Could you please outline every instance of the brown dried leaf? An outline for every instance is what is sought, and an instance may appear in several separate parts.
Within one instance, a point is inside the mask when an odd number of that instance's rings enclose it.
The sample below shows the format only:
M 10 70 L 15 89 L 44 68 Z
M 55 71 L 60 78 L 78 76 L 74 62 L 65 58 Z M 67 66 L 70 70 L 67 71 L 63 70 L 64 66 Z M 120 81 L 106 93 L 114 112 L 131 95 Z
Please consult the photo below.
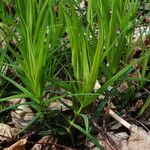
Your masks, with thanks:
M 141 128 L 136 126 L 137 125 L 132 125 L 131 128 L 130 132 L 131 132 L 130 138 L 127 140 L 122 141 L 121 146 L 122 144 L 122 146 L 121 150 L 150 150 L 150 133 L 145 131 L 145 130 Z
M 150 33 L 150 27 L 144 26 L 140 26 L 142 27 L 135 28 L 134 36 L 132 42 L 133 43 L 135 43 L 139 41 L 137 40 L 142 40 L 144 42 L 146 38 Z
M 135 106 L 137 109 L 142 108 L 144 104 L 144 101 L 141 99 L 140 99 L 136 102 Z
M 41 144 L 35 144 L 31 150 L 44 150 L 42 149 L 46 150 L 53 149 L 51 150 L 56 150 L 56 146 L 51 144 L 47 144 L 52 142 L 55 143 L 57 142 L 57 139 L 55 139 L 49 136 L 45 136 L 40 140 L 37 142 Z
M 18 106 L 16 110 L 11 111 L 11 113 L 12 121 L 16 128 L 18 128 L 22 127 L 26 125 L 28 121 L 32 119 L 34 115 L 31 109 L 28 105 L 21 105 L 19 106 Z M 13 104 L 21 104 L 27 102 L 25 101 L 27 100 L 23 99 L 17 98 L 19 99 L 15 99 L 10 101 L 12 105 Z
M 125 81 L 121 83 L 119 89 L 120 92 L 123 92 L 127 90 L 128 88 L 128 83 L 129 82 Z
M 114 132 L 109 132 L 107 133 L 112 140 L 113 138 L 113 140 L 119 147 L 120 142 L 129 138 L 129 136 L 126 132 L 122 132 L 114 134 Z
M 145 46 L 145 47 L 150 48 L 150 37 L 147 37 L 144 42 Z
M 146 16 L 145 21 L 146 23 L 150 23 L 150 16 Z
M 128 75 L 129 77 L 136 78 L 141 78 L 142 76 L 139 70 L 137 70 L 133 73 Z M 138 67 L 137 65 L 136 67 Z
M 131 113 L 136 112 L 140 109 L 138 108 L 142 108 L 144 104 L 144 101 L 141 99 L 139 99 L 135 104 L 134 106 L 130 107 L 129 111 L 128 109 L 128 114 L 130 112 Z
M 16 136 L 18 131 L 14 128 L 13 128 L 6 124 L 0 123 L 0 136 L 1 134 L 0 139 L 0 143 L 4 141 L 9 141 L 14 138 L 16 137 L 14 136 Z
M 57 110 L 63 110 L 64 111 L 69 109 L 61 103 L 62 102 L 56 101 L 52 103 L 51 103 L 49 107 L 50 109 Z M 70 106 L 72 105 L 72 101 L 66 99 L 62 99 L 62 101 L 66 104 Z
M 22 139 L 20 140 L 14 144 L 9 147 L 4 149 L 5 150 L 25 150 L 25 145 L 27 141 L 26 139 Z

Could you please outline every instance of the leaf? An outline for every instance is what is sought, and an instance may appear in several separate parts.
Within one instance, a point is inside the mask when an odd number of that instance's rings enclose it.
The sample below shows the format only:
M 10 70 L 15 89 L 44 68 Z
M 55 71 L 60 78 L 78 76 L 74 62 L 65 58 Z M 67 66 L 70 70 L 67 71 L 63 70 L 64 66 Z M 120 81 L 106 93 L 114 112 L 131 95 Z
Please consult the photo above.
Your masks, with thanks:
M 20 90 L 24 93 L 30 96 L 32 95 L 30 92 L 16 82 L 4 75 L 0 73 L 0 76 L 12 83 L 14 85 Z
M 36 121 L 37 121 L 38 117 L 39 118 L 41 114 L 36 113 L 38 114 L 34 115 L 36 116 L 32 118 L 27 124 L 27 125 L 20 130 L 19 133 L 22 133 L 24 131 Z
M 96 100 L 98 93 L 99 95 L 103 94 L 104 91 L 111 85 L 121 77 L 129 70 L 131 70 L 132 66 L 138 62 L 144 59 L 145 58 L 150 56 L 150 54 L 146 54 L 148 53 L 145 54 L 137 60 L 133 62 L 130 64 L 129 64 L 121 70 L 115 75 L 111 78 L 98 89 L 95 95 L 90 96 L 87 98 L 85 100 L 82 105 L 82 107 L 86 107 L 87 106 Z
M 35 104 L 32 102 L 27 102 L 25 103 L 17 104 L 9 106 L 4 109 L 0 111 L 0 114 L 6 111 L 10 110 L 15 109 L 19 106 L 24 105 L 31 105 L 31 106 Z
M 65 97 L 67 95 L 63 95 L 61 96 L 56 96 L 45 100 L 44 103 L 44 105 L 45 103 L 47 107 L 49 104 L 50 103 Z
M 106 106 L 108 99 L 106 96 L 104 99 L 102 99 L 97 109 L 94 114 L 93 118 L 96 120 L 99 120 L 97 119 L 101 116 L 100 115 L 104 109 L 105 105 Z
M 6 124 L 0 123 L 0 143 L 4 141 L 8 141 L 13 140 L 16 136 L 18 132 L 17 129 L 13 128 Z
M 139 116 L 143 114 L 146 109 L 150 106 L 150 96 L 149 96 L 146 101 L 144 105 L 140 111 L 138 115 L 139 115 Z
M 18 128 L 26 126 L 29 121 L 32 120 L 33 116 L 34 118 L 34 114 L 33 112 L 29 106 L 30 105 L 22 105 L 18 106 L 14 111 L 13 109 L 11 112 L 12 121 L 15 127 Z M 19 104 L 26 103 L 26 99 L 22 99 L 24 98 L 20 99 L 12 99 L 11 102 L 10 100 L 11 104 Z
M 3 102 L 7 101 L 18 98 L 28 98 L 30 97 L 25 94 L 17 94 L 15 95 L 3 98 L 0 99 L 0 103 Z
M 84 121 L 86 131 L 89 135 L 89 121 L 88 117 L 84 114 L 79 113 L 81 114 L 78 115 L 82 116 L 82 117 Z
M 53 143 L 57 142 L 57 138 L 54 137 L 54 138 L 50 136 L 43 136 L 45 137 L 41 137 L 43 138 L 39 140 L 38 143 L 43 143 L 41 144 L 35 144 L 32 148 L 31 150 L 49 150 L 50 149 L 55 150 L 56 148 L 56 146 L 51 144 L 45 144 L 47 143 L 51 143 L 51 142 Z
M 137 126 L 133 124 L 131 127 L 130 132 L 131 133 L 129 139 L 127 140 L 122 141 L 121 144 L 121 149 L 124 150 L 128 149 L 141 150 L 149 150 L 150 148 L 150 133 L 145 131 L 145 130 L 140 127 L 137 127 Z
M 25 150 L 25 146 L 27 142 L 27 139 L 22 139 L 18 141 L 9 147 L 4 149 L 5 150 Z

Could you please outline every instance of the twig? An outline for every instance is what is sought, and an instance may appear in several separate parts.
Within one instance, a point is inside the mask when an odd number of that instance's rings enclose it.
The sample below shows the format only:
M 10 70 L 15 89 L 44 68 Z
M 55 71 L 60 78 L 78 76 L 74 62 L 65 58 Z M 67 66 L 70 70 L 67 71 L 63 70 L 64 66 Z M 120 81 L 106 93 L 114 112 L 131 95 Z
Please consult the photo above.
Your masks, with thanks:
M 146 88 L 142 87 L 143 91 L 144 90 L 149 94 L 150 94 L 150 90 L 149 92 Z M 139 85 L 135 82 L 133 81 L 132 81 L 132 83 L 137 86 Z
M 127 128 L 130 129 L 131 128 L 131 124 L 130 124 L 119 116 L 114 112 L 110 109 L 108 109 L 108 113 L 115 119 Z M 96 91 L 99 89 L 97 88 L 102 86 L 100 84 L 97 80 L 95 87 L 96 87 L 95 90 Z
M 112 150 L 118 150 L 118 147 L 114 141 L 109 137 L 105 131 L 103 131 L 103 130 L 96 122 L 90 115 L 88 115 L 90 120 L 93 124 L 100 132 L 101 135 L 104 139 L 107 144 L 111 149 Z
M 129 129 L 131 128 L 131 124 L 130 124 L 122 118 L 115 113 L 115 112 L 110 109 L 108 109 L 108 113 L 116 120 L 124 126 Z
M 146 131 L 150 132 L 150 130 L 145 126 L 143 122 L 139 121 L 138 120 L 133 118 L 130 118 L 127 120 L 134 121 L 134 124 L 137 125 L 144 126 L 142 127 L 146 129 L 144 130 L 148 130 Z

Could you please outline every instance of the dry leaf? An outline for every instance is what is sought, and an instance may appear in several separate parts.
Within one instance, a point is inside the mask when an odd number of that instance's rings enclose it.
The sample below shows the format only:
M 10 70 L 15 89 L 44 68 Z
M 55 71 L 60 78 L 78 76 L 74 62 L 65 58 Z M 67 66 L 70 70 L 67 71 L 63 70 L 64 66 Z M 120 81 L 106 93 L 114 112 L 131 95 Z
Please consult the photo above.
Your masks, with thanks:
M 25 145 L 27 141 L 26 139 L 22 139 L 20 140 L 14 144 L 9 147 L 4 149 L 5 150 L 25 150 Z
M 141 99 L 140 99 L 136 102 L 135 106 L 137 109 L 142 108 L 144 104 L 144 101 Z
M 41 144 L 35 144 L 31 150 L 50 150 L 48 149 L 56 150 L 56 146 L 49 143 L 52 143 L 50 142 L 56 143 L 57 141 L 58 140 L 53 138 L 53 137 L 47 136 L 45 136 L 40 140 L 37 142 Z
M 150 133 L 145 131 L 145 130 L 141 128 L 136 126 L 137 125 L 132 125 L 131 128 L 130 132 L 131 132 L 130 138 L 127 140 L 122 141 L 122 146 L 121 150 L 150 150 Z
M 150 23 L 150 16 L 146 16 L 145 21 L 146 23 Z
M 19 128 L 27 125 L 28 121 L 30 121 L 34 116 L 34 115 L 31 109 L 28 105 L 21 105 L 19 106 L 18 106 L 16 110 L 11 111 L 11 113 L 12 121 L 16 128 Z M 17 98 L 19 99 L 14 99 L 10 101 L 12 105 L 13 104 L 21 104 L 26 102 L 26 100 L 22 98 L 23 99 Z
M 0 143 L 4 141 L 9 141 L 14 138 L 15 138 L 15 137 L 17 134 L 17 130 L 14 128 L 13 128 L 6 124 L 0 123 L 0 136 L 1 134 L 0 139 Z
M 127 90 L 128 88 L 128 83 L 129 82 L 125 81 L 121 83 L 119 89 L 120 92 L 123 92 Z
M 145 41 L 144 40 L 145 47 L 150 48 L 150 37 L 147 37 Z
M 129 108 L 128 113 L 130 112 L 133 116 L 133 112 L 136 112 L 140 109 L 138 108 L 142 108 L 144 104 L 144 101 L 141 99 L 139 99 L 135 104 L 135 105 Z
M 119 147 L 120 142 L 129 138 L 129 135 L 125 132 L 119 132 L 121 133 L 114 134 L 114 132 L 109 132 L 107 133 L 112 140 L 113 138 L 113 140 Z
M 64 111 L 69 109 L 60 102 L 58 101 L 54 101 L 56 102 L 52 102 L 49 107 L 50 109 L 55 110 L 61 110 Z M 62 103 L 63 102 L 68 105 L 71 106 L 72 106 L 72 101 L 66 99 L 62 99 Z
M 88 0 L 82 0 L 80 3 L 80 7 L 81 9 L 85 9 L 88 5 Z
M 140 26 L 142 27 L 135 28 L 134 37 L 132 43 L 135 43 L 140 39 L 144 42 L 146 38 L 150 33 L 150 27 L 144 26 Z M 141 36 L 142 36 L 142 37 L 141 38 Z
M 114 142 L 118 145 L 119 149 L 120 150 L 150 150 L 150 132 L 146 132 L 144 129 L 133 124 L 132 126 L 131 124 L 131 128 L 130 131 L 131 135 L 130 136 L 125 132 L 118 133 L 116 134 L 108 132 L 107 134 L 108 134 L 111 139 L 113 139 Z M 103 140 L 102 144 L 105 146 Z M 111 148 L 105 148 L 108 150 Z
M 128 75 L 128 77 L 137 78 L 141 78 L 142 76 L 139 70 L 137 70 L 133 73 Z M 137 67 L 138 67 L 138 66 L 137 65 Z

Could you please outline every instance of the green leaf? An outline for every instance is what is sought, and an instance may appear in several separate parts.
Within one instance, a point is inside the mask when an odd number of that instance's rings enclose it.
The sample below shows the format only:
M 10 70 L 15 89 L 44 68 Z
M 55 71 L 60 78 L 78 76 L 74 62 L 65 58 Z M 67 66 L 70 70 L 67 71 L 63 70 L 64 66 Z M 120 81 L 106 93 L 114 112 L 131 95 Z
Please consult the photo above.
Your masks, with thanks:
M 0 113 L 2 113 L 9 110 L 16 109 L 17 109 L 18 106 L 27 105 L 31 105 L 35 103 L 31 102 L 24 102 L 26 103 L 22 103 L 9 106 L 4 109 L 0 111 Z
M 146 101 L 144 105 L 140 111 L 138 115 L 139 115 L 139 116 L 143 114 L 146 109 L 150 106 L 150 96 L 149 96 Z
M 89 121 L 88 116 L 87 116 L 84 114 L 79 113 L 79 115 L 83 118 L 85 126 L 86 131 L 89 135 L 90 130 L 89 132 Z
M 15 99 L 20 98 L 29 98 L 29 95 L 23 94 L 24 93 L 20 94 L 19 94 L 7 97 L 3 98 L 0 99 L 0 102 L 3 102 Z
M 30 96 L 33 96 L 30 92 L 16 82 L 11 79 L 0 73 L 0 76 L 7 80 L 14 85 L 20 90 L 24 93 Z

